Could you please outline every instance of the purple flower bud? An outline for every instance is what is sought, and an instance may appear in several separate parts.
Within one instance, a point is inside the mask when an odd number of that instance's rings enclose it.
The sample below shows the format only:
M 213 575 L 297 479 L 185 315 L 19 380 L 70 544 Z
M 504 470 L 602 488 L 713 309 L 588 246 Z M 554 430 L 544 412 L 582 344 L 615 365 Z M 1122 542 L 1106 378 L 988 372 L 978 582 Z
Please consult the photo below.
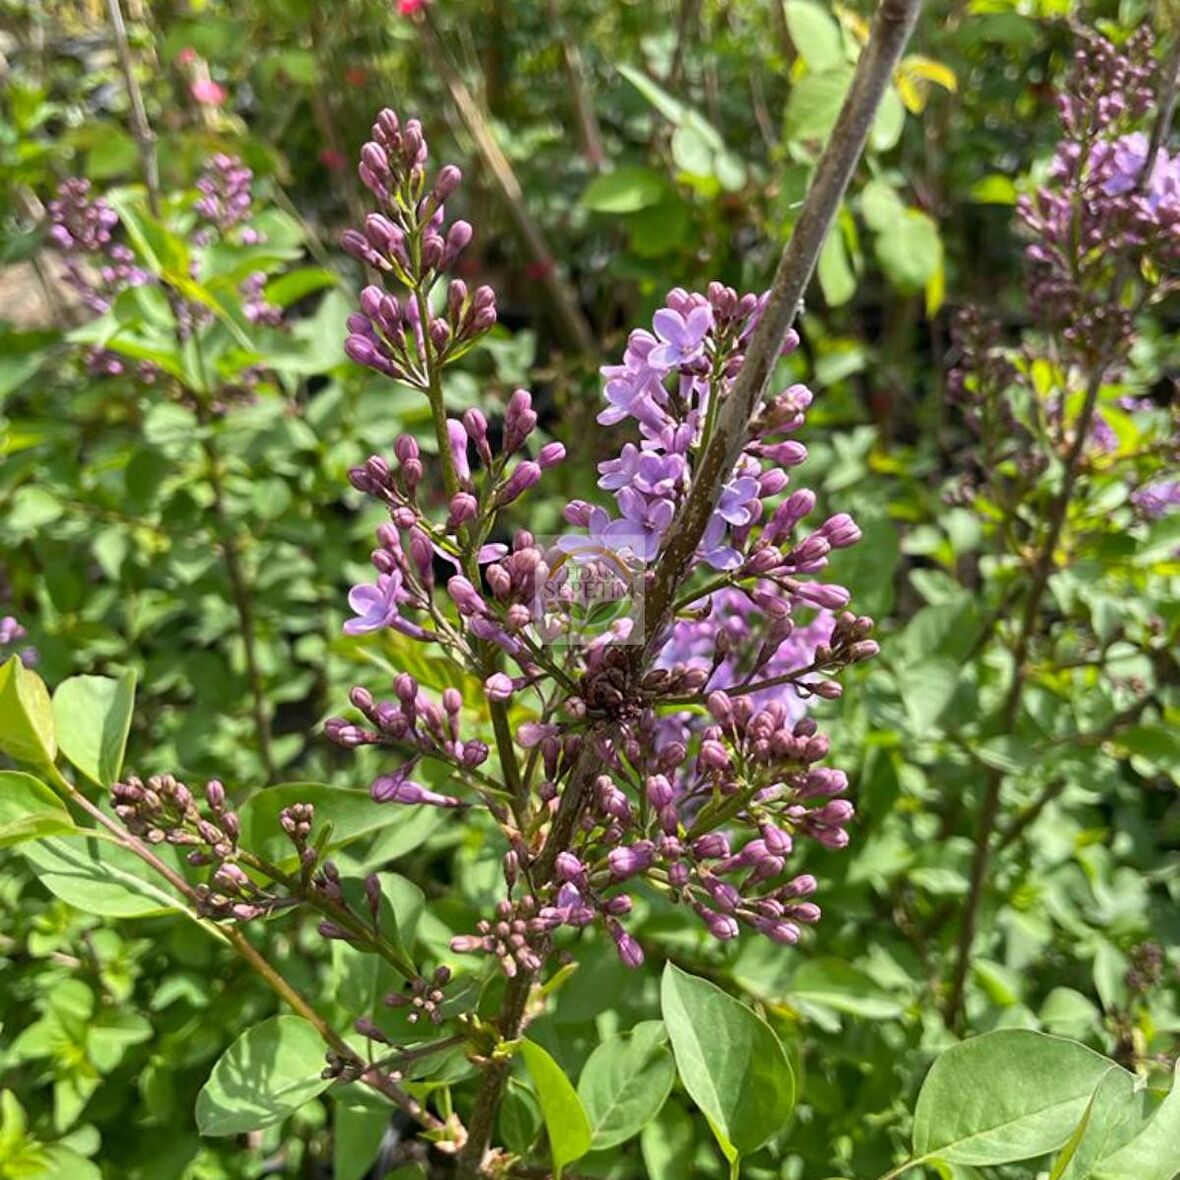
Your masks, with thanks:
M 528 391 L 518 388 L 510 398 L 506 411 L 504 430 L 504 449 L 507 454 L 518 449 L 535 427 L 538 418 L 532 408 L 532 399 Z
M 551 442 L 542 447 L 538 453 L 536 461 L 542 469 L 548 469 L 557 466 L 566 458 L 566 450 L 563 444 L 559 442 Z
M 486 613 L 487 607 L 486 603 L 467 578 L 458 575 L 451 578 L 447 584 L 448 593 L 462 615 L 467 616 Z
M 645 785 L 647 798 L 650 805 L 658 811 L 672 803 L 675 797 L 675 792 L 671 784 L 666 776 L 661 774 L 648 777 Z
M 616 878 L 621 879 L 643 872 L 651 865 L 654 857 L 654 848 L 650 841 L 642 840 L 630 845 L 612 849 L 608 854 L 607 859 L 611 872 Z
M 585 867 L 577 856 L 567 851 L 558 854 L 555 863 L 555 870 L 559 880 L 573 882 L 584 875 Z
M 512 472 L 507 481 L 500 486 L 497 496 L 498 503 L 507 504 L 512 502 L 539 482 L 542 474 L 541 466 L 530 460 L 525 460 L 518 464 Z
M 634 969 L 642 966 L 645 957 L 641 946 L 632 936 L 615 923 L 611 923 L 610 932 L 615 942 L 618 955 L 625 966 Z
M 510 700 L 515 690 L 512 678 L 502 672 L 497 672 L 487 678 L 484 682 L 484 688 L 487 695 L 492 701 L 501 703 Z
M 730 940 L 738 937 L 740 929 L 736 920 L 728 915 L 718 913 L 702 905 L 696 905 L 695 910 L 705 923 L 712 935 L 720 940 Z
M 722 832 L 710 832 L 693 841 L 691 847 L 695 856 L 701 859 L 721 859 L 730 857 L 730 846 L 727 838 Z
M 459 492 L 451 500 L 449 506 L 449 514 L 447 524 L 448 529 L 453 531 L 469 521 L 475 519 L 478 514 L 479 508 L 478 500 L 471 493 Z
M 458 187 L 462 179 L 462 173 L 459 168 L 454 165 L 448 164 L 441 168 L 436 178 L 432 192 L 436 202 L 442 204 L 451 196 Z

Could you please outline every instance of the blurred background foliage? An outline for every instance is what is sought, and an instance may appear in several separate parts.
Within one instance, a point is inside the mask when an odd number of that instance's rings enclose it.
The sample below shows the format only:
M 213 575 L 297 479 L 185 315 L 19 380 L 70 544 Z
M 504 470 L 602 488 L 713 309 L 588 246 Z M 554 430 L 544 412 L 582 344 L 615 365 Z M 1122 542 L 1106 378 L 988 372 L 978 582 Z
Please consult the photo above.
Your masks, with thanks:
M 867 6 L 814 0 L 437 1 L 419 15 L 369 0 L 135 1 L 124 12 L 167 198 L 159 219 L 136 213 L 142 164 L 105 4 L 6 0 L 0 7 L 0 612 L 22 620 L 50 685 L 76 673 L 135 673 L 139 686 L 127 762 L 136 772 L 222 778 L 239 799 L 273 781 L 365 789 L 373 763 L 334 751 L 318 730 L 358 678 L 379 685 L 396 666 L 433 685 L 439 673 L 397 638 L 369 644 L 340 635 L 345 588 L 361 574 L 374 523 L 346 482 L 347 469 L 409 429 L 433 445 L 418 399 L 344 359 L 342 326 L 362 277 L 334 242 L 366 210 L 353 161 L 379 106 L 422 117 L 437 159 L 459 162 L 476 241 L 465 265 L 500 293 L 501 324 L 447 390 L 451 404 L 493 407 L 530 380 L 548 433 L 567 442 L 572 459 L 527 511 L 530 529 L 551 530 L 566 499 L 593 493 L 594 463 L 617 449 L 600 427 L 597 373 L 673 286 L 765 286 L 865 41 Z M 1005 345 L 1048 399 L 1057 380 L 1029 328 L 1015 200 L 1042 177 L 1058 136 L 1054 109 L 1079 21 L 1118 40 L 1167 11 L 1139 1 L 1081 6 L 1070 0 L 932 0 L 872 129 L 869 148 L 818 265 L 789 374 L 816 389 L 805 481 L 860 523 L 867 539 L 833 563 L 860 609 L 876 617 L 884 655 L 821 709 L 858 803 L 858 831 L 846 855 L 810 854 L 826 915 L 805 948 L 708 945 L 654 901 L 639 929 L 645 943 L 756 1001 L 794 1049 L 804 1091 L 794 1125 L 748 1164 L 749 1176 L 801 1180 L 884 1172 L 908 1134 L 908 1109 L 926 1063 L 953 1038 L 943 1016 L 986 776 L 1003 774 L 1002 811 L 966 986 L 965 1028 L 1034 1027 L 1079 1038 L 1141 1071 L 1163 1070 L 1177 1054 L 1180 870 L 1177 515 L 1144 522 L 1128 500 L 1136 481 L 1174 461 L 1176 315 L 1166 302 L 1142 319 L 1131 368 L 1102 393 L 1118 443 L 1088 464 L 1050 591 L 1030 688 L 1014 725 L 996 728 L 1011 646 L 1004 619 L 1027 568 L 1020 508 L 962 491 L 973 440 L 947 393 L 955 312 L 978 303 L 1000 320 Z M 325 1098 L 245 1142 L 198 1139 L 191 1109 L 212 1063 L 237 1032 L 274 1008 L 272 998 L 223 949 L 183 919 L 39 881 L 28 858 L 9 848 L 0 862 L 0 1178 L 49 1180 L 422 1175 L 386 1115 Z M 140 215 L 139 252 L 183 263 L 184 207 L 201 168 L 219 151 L 251 166 L 265 247 L 234 246 L 201 279 L 261 270 L 286 324 L 246 330 L 232 294 L 215 326 L 218 404 L 190 406 L 137 377 L 137 361 L 183 365 L 160 341 L 149 297 L 121 300 L 98 327 L 72 297 L 46 234 L 46 206 L 66 175 L 124 194 L 125 229 Z M 498 851 L 478 831 L 386 808 L 339 855 L 347 868 L 396 867 L 437 903 L 429 943 L 469 926 L 496 898 Z M 593 1042 L 656 1012 L 656 967 L 629 976 L 607 948 L 591 948 L 536 1033 L 574 1077 Z M 677 1091 L 639 1141 L 582 1160 L 587 1174 L 665 1178 L 722 1173 Z M 347 1016 L 360 984 L 307 926 L 274 921 L 261 934 L 271 955 Z M 507 1142 L 526 1151 L 539 1134 L 535 1101 L 522 1084 L 505 1110 Z M 123 373 L 96 378 L 78 356 L 99 341 L 127 359 Z M 1050 462 L 1024 504 L 1034 519 L 1055 483 Z M 1115 401 L 1131 393 L 1151 404 L 1121 415 Z

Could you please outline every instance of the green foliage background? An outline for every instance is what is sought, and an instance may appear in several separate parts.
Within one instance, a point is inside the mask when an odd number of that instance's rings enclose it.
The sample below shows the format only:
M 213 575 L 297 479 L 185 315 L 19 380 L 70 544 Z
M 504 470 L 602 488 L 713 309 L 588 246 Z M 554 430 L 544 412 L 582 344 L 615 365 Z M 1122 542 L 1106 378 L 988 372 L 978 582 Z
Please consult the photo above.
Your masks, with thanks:
M 1017 361 L 1047 398 L 1061 375 L 1021 341 L 1027 317 L 1013 202 L 1042 176 L 1057 135 L 1052 102 L 1070 61 L 1070 20 L 1097 24 L 1117 40 L 1149 19 L 1168 30 L 1166 6 L 940 0 L 928 6 L 819 264 L 789 374 L 816 389 L 803 481 L 867 534 L 832 566 L 877 623 L 883 654 L 817 710 L 858 803 L 854 842 L 844 853 L 809 851 L 798 866 L 821 879 L 824 919 L 800 948 L 714 943 L 653 897 L 642 899 L 637 925 L 650 965 L 630 974 L 601 940 L 587 935 L 519 1058 L 498 1134 L 515 1153 L 598 1177 L 724 1177 L 726 1141 L 754 1180 L 876 1177 L 910 1155 L 930 1157 L 913 1176 L 1032 1180 L 1078 1126 L 1075 1150 L 1049 1174 L 1106 1180 L 1173 1180 L 1164 1147 L 1134 1158 L 1083 1149 L 1088 1115 L 1132 1103 L 1129 1073 L 1166 1090 L 1179 1042 L 1180 515 L 1146 524 L 1132 514 L 1128 491 L 1161 466 L 1158 438 L 1175 429 L 1176 310 L 1165 304 L 1141 322 L 1131 370 L 1102 394 L 1118 449 L 1088 468 L 1062 544 L 1028 690 L 1014 726 L 996 726 L 1012 660 L 1007 620 L 1028 568 L 1004 531 L 1010 518 L 1035 535 L 1060 473 L 1051 463 L 1020 505 L 954 499 L 970 439 L 945 395 L 952 311 L 979 302 L 1000 315 Z M 84 324 L 61 296 L 41 322 L 0 322 L 0 610 L 24 621 L 55 699 L 61 754 L 100 788 L 124 771 L 224 780 L 256 842 L 275 836 L 279 801 L 314 800 L 346 877 L 384 868 L 403 881 L 404 943 L 433 958 L 494 905 L 500 886 L 496 831 L 429 810 L 375 807 L 365 793 L 379 760 L 337 751 L 318 732 L 355 682 L 380 686 L 396 668 L 443 688 L 453 674 L 398 637 L 367 643 L 340 635 L 347 586 L 362 575 L 375 518 L 347 485 L 347 469 L 409 430 L 433 445 L 422 400 L 344 359 L 342 326 L 360 279 L 333 241 L 363 206 L 351 162 L 379 105 L 423 117 L 436 159 L 462 163 L 477 237 L 473 275 L 499 288 L 502 324 L 447 388 L 449 404 L 494 409 L 531 378 L 548 432 L 569 444 L 572 460 L 526 510 L 529 527 L 544 533 L 572 495 L 592 496 L 595 462 L 618 448 L 600 427 L 595 362 L 606 363 L 673 285 L 765 286 L 848 82 L 868 10 L 813 0 L 562 4 L 553 0 L 437 0 L 430 10 L 452 69 L 472 87 L 603 350 L 590 360 L 563 346 L 537 259 L 529 258 L 413 21 L 369 0 L 142 4 L 130 23 L 169 198 L 159 222 L 144 213 L 123 88 L 98 4 L 7 5 L 0 194 L 5 275 L 55 274 L 40 212 L 61 176 L 78 173 L 122 194 L 118 208 L 163 272 L 187 275 L 182 212 L 201 164 L 215 149 L 239 153 L 255 170 L 267 246 L 217 256 L 201 278 L 220 310 L 211 354 L 219 389 L 263 367 L 257 395 L 210 416 L 129 378 L 88 378 L 77 356 L 87 341 L 184 371 L 148 290 L 130 293 L 99 323 Z M 245 965 L 169 903 L 115 847 L 73 836 L 9 747 L 0 808 L 0 1171 L 5 1180 L 206 1180 L 424 1175 L 414 1156 L 381 1149 L 390 1114 L 351 1088 L 317 1084 L 319 1062 Z M 269 957 L 344 1030 L 390 987 L 369 961 L 294 914 L 252 932 Z M 1003 773 L 1001 824 L 967 979 L 965 1033 L 993 1033 L 975 1059 L 945 1056 L 917 1102 L 929 1065 L 959 1038 L 942 1019 L 986 776 Z M 1008 1098 L 1062 1085 L 1058 1120 L 1028 1132 L 1028 1155 L 956 1149 L 958 1098 L 983 1079 Z M 721 1076 L 690 1042 L 734 995 L 752 1060 L 783 1052 L 786 1065 L 735 1106 L 740 1061 Z M 230 1068 L 242 1036 L 278 1062 L 269 1084 L 295 1097 L 254 1123 L 223 1118 L 245 1102 Z M 247 332 L 227 290 L 260 269 L 290 328 Z M 432 1071 L 430 1088 L 466 1103 L 473 1068 L 456 1051 Z M 190 97 L 189 47 L 228 91 L 224 106 L 200 108 Z M 253 669 L 224 552 L 238 552 L 255 630 Z M 12 668 L 0 691 L 6 726 L 22 711 Z M 1125 394 L 1155 398 L 1151 415 L 1119 412 Z M 260 747 L 260 710 L 274 736 Z

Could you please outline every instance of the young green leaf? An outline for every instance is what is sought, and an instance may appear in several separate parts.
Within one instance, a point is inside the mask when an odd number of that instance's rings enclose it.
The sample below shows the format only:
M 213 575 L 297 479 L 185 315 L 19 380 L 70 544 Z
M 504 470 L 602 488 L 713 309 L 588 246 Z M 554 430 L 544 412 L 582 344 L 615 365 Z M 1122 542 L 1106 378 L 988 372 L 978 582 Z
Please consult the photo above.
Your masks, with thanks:
M 53 711 L 48 691 L 44 683 L 36 673 L 26 668 L 19 658 L 14 656 L 0 668 L 0 752 L 19 762 L 41 765 L 53 763 L 57 750 Z
M 597 1046 L 582 1069 L 578 1084 L 578 1093 L 590 1121 L 593 1149 L 601 1150 L 621 1144 L 636 1135 L 657 1116 L 671 1090 L 675 1077 L 674 1061 L 666 1046 L 667 1034 L 661 1021 L 645 1021 L 627 1033 L 610 1039 Z
M 1180 1171 L 1180 1063 L 1174 1072 L 1172 1088 L 1152 1114 L 1150 1120 L 1135 1138 L 1102 1160 L 1092 1173 L 1094 1180 L 1173 1180 Z
M 21 850 L 41 884 L 53 894 L 81 911 L 105 917 L 140 917 L 178 911 L 187 912 L 179 898 L 173 897 L 135 855 L 108 839 L 80 834 L 43 839 L 23 845 Z M 166 859 L 172 856 L 171 849 L 160 848 L 157 853 Z
M 577 1093 L 557 1062 L 539 1045 L 526 1039 L 522 1042 L 521 1053 L 535 1087 L 549 1140 L 555 1180 L 560 1180 L 565 1165 L 578 1159 L 590 1150 L 592 1142 L 590 1123 Z
M 1144 1123 L 1143 1100 L 1145 1093 L 1133 1075 L 1111 1063 L 1111 1067 L 1100 1080 L 1077 1127 L 1060 1152 L 1049 1174 L 1049 1180 L 1088 1180 L 1097 1164 L 1133 1139 Z
M 58 744 L 65 757 L 88 778 L 102 786 L 111 786 L 119 777 L 132 718 L 135 695 L 135 674 L 129 670 L 117 678 L 87 675 L 72 677 L 62 682 L 54 692 L 53 705 Z
M 665 966 L 661 990 L 661 1005 L 680 1077 L 690 1095 L 706 1116 L 724 1152 L 730 1160 L 756 1151 L 784 1126 L 795 1105 L 795 1079 L 789 1060 L 776 1034 L 755 1012 L 713 984 L 683 972 L 670 963 Z
M 62 834 L 71 831 L 75 826 L 63 802 L 53 790 L 39 780 L 27 774 L 14 771 L 0 771 L 0 848 L 34 839 Z
M 216 1136 L 241 1134 L 278 1124 L 331 1085 L 331 1080 L 322 1078 L 325 1046 L 317 1031 L 303 1018 L 284 1014 L 264 1021 L 239 1036 L 219 1059 L 196 1101 L 196 1120 L 200 1134 Z
M 996 1031 L 955 1045 L 937 1058 L 921 1089 L 915 1113 L 913 1144 L 916 1157 L 935 1158 L 954 1164 L 985 1166 L 1032 1158 L 1062 1148 L 1078 1124 L 1100 1079 L 1111 1067 L 1111 1061 L 1081 1044 L 1024 1029 Z

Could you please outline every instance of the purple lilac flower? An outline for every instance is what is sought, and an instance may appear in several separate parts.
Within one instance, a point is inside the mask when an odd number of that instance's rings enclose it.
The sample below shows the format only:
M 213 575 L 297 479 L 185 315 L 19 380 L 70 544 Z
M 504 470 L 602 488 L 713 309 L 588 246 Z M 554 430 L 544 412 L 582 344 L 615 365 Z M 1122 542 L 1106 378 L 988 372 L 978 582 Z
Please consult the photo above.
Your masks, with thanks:
M 356 617 L 345 622 L 343 629 L 346 634 L 356 635 L 394 626 L 400 621 L 400 606 L 407 596 L 403 593 L 400 575 L 395 571 L 379 575 L 375 585 L 364 584 L 356 586 L 349 592 L 348 602 Z
M 1180 507 L 1180 480 L 1165 480 L 1136 489 L 1131 496 L 1132 503 L 1147 519 L 1156 520 Z
M 1047 182 L 1034 193 L 1021 198 L 1016 208 L 1032 239 L 1027 249 L 1030 300 L 1040 317 L 1089 360 L 1095 351 L 1105 357 L 1113 343 L 1125 352 L 1131 336 L 1131 317 L 1121 291 L 1111 291 L 1119 274 L 1135 277 L 1147 262 L 1160 269 L 1180 264 L 1180 162 L 1160 148 L 1147 175 L 1149 140 L 1139 126 L 1153 103 L 1151 33 L 1145 26 L 1119 50 L 1095 33 L 1085 33 L 1066 92 L 1057 103 L 1065 134 L 1052 161 Z

